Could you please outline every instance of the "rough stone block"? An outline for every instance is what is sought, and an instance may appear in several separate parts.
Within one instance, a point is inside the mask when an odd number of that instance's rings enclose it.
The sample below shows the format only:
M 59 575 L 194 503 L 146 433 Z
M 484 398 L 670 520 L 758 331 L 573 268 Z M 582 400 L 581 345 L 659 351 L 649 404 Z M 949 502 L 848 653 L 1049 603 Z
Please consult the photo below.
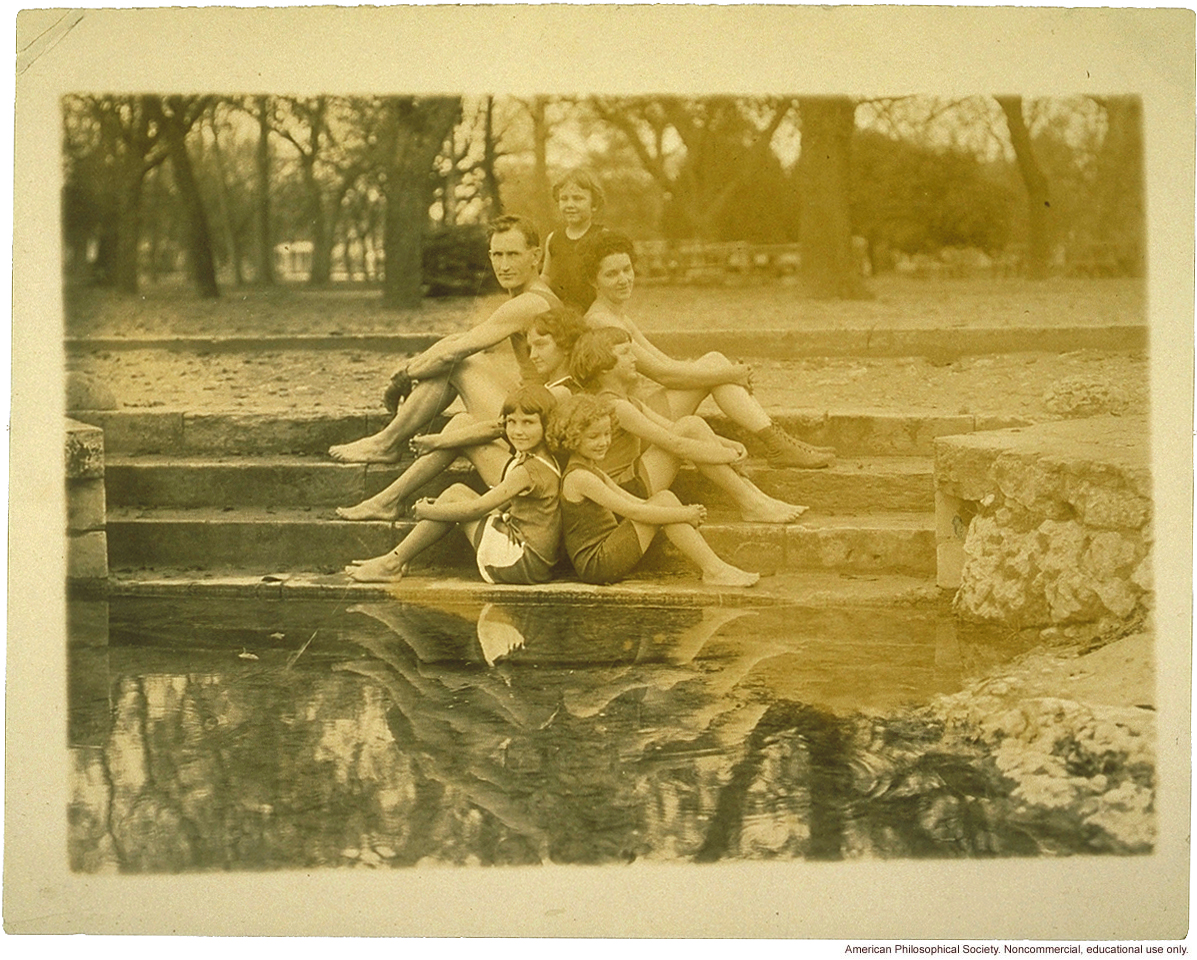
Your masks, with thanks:
M 102 478 L 104 473 L 104 454 L 105 446 L 104 431 L 96 426 L 68 419 L 66 423 L 65 450 L 65 474 L 67 479 Z
M 107 539 L 105 531 L 92 531 L 67 537 L 67 577 L 73 579 L 107 578 L 108 573 Z
M 1130 617 L 1141 604 L 1150 604 L 1151 501 L 1147 423 L 1129 418 L 1091 418 L 947 439 L 936 443 L 937 547 L 942 582 L 949 581 L 956 564 L 953 551 L 947 548 L 951 512 L 962 500 L 975 502 L 978 513 L 967 528 L 955 608 L 966 616 L 1028 627 Z
M 67 531 L 75 533 L 104 529 L 106 517 L 105 480 L 101 477 L 97 478 L 67 480 Z

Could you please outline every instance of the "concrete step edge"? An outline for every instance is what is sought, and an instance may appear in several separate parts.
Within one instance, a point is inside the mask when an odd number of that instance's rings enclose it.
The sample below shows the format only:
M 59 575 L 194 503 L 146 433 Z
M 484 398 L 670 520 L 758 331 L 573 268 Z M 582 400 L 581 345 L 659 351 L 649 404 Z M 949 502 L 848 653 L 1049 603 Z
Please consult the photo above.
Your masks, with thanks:
M 562 579 L 536 586 L 493 585 L 461 576 L 414 574 L 397 585 L 358 584 L 339 574 L 294 573 L 267 580 L 260 575 L 234 571 L 217 572 L 201 577 L 182 571 L 160 571 L 122 576 L 72 586 L 72 595 L 85 599 L 172 596 L 201 597 L 239 597 L 275 600 L 326 600 L 349 603 L 378 599 L 418 601 L 432 594 L 441 602 L 476 600 L 486 602 L 525 603 L 564 601 L 583 603 L 636 602 L 670 606 L 719 603 L 740 606 L 786 606 L 801 607 L 922 605 L 940 602 L 945 595 L 932 578 L 890 574 L 864 576 L 822 571 L 796 571 L 763 578 L 754 588 L 730 590 L 704 586 L 696 577 L 635 580 L 600 586 Z

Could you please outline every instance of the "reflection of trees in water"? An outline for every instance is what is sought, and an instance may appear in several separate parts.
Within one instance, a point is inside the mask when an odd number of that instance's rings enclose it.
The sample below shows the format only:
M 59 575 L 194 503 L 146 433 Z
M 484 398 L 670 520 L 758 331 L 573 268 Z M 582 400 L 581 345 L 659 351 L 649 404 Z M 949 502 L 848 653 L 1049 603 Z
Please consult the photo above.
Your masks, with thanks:
M 746 611 L 624 608 L 607 621 L 594 608 L 512 604 L 442 610 L 387 603 L 353 608 L 364 629 L 347 631 L 360 655 L 290 670 L 269 659 L 231 669 L 228 656 L 209 669 L 180 674 L 115 669 L 110 728 L 105 744 L 72 752 L 71 859 L 73 869 L 147 871 L 443 862 L 459 864 L 615 863 L 638 859 L 808 859 L 1012 855 L 1126 848 L 1096 842 L 1094 829 L 1057 813 L 1029 818 L 985 745 L 953 738 L 928 714 L 840 715 L 803 703 L 779 699 L 764 682 L 787 648 L 756 636 L 749 623 L 729 629 Z M 1071 775 L 1117 775 L 1111 760 L 1097 772 L 1070 768 Z

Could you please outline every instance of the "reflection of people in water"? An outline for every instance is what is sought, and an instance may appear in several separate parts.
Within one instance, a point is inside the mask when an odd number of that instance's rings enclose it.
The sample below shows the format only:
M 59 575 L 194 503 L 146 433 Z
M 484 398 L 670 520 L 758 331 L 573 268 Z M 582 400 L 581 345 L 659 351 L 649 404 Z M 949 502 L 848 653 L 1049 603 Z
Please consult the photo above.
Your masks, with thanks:
M 712 686 L 725 686 L 724 664 L 740 677 L 745 671 L 720 657 L 718 669 L 707 670 L 697 658 L 717 634 L 748 611 L 721 609 L 665 608 L 629 611 L 619 635 L 632 641 L 629 650 L 599 643 L 593 652 L 613 657 L 608 668 L 591 663 L 578 670 L 580 644 L 567 642 L 562 660 L 538 654 L 562 645 L 561 635 L 574 633 L 580 619 L 596 622 L 593 609 L 575 619 L 561 616 L 564 607 L 523 603 L 494 603 L 484 606 L 474 622 L 455 611 L 386 602 L 351 608 L 389 627 L 393 639 L 361 637 L 360 644 L 371 657 L 340 666 L 376 680 L 393 704 L 388 720 L 400 750 L 415 752 L 424 775 L 454 791 L 526 839 L 539 854 L 557 862 L 606 862 L 645 855 L 642 802 L 629 794 L 642 779 L 631 775 L 647 749 L 683 744 L 678 762 L 689 766 L 688 751 L 705 732 L 698 726 L 738 715 L 738 702 L 711 695 Z M 658 759 L 648 777 L 668 775 Z

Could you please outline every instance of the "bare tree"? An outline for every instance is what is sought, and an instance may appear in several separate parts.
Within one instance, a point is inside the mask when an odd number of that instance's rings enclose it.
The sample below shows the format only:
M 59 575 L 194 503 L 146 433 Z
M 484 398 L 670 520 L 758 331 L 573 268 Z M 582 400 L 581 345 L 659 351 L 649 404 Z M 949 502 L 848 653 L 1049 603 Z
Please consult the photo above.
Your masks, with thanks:
M 1025 270 L 1030 278 L 1041 279 L 1047 276 L 1050 261 L 1051 201 L 1048 182 L 1035 157 L 1023 111 L 1022 96 L 995 96 L 1005 116 L 1011 143 L 1026 192 L 1028 223 L 1028 244 Z
M 193 276 L 200 296 L 208 298 L 219 297 L 209 225 L 193 166 L 186 144 L 186 137 L 196 122 L 214 101 L 213 97 L 193 97 L 173 95 L 168 97 L 144 97 L 152 118 L 160 127 L 170 159 L 175 182 L 185 209 L 188 223 L 189 251 Z
M 422 297 L 422 268 L 423 240 L 429 224 L 429 214 L 437 184 L 434 167 L 436 159 L 461 115 L 461 99 L 457 97 L 384 97 L 379 102 L 380 123 L 377 143 L 381 156 L 386 204 L 384 251 L 385 261 L 383 300 L 388 307 L 409 307 L 418 304 Z
M 622 134 L 645 169 L 675 203 L 690 235 L 703 239 L 713 239 L 718 221 L 732 198 L 757 175 L 770 152 L 773 136 L 794 106 L 790 98 L 669 97 L 591 98 L 589 105 L 603 121 Z
M 256 259 L 257 263 L 257 283 L 272 286 L 275 282 L 273 263 L 273 244 L 271 222 L 271 156 L 269 138 L 271 132 L 270 115 L 271 106 L 269 96 L 258 96 L 253 104 L 258 122 L 258 135 L 255 154 L 257 193 L 255 212 L 257 227 Z

